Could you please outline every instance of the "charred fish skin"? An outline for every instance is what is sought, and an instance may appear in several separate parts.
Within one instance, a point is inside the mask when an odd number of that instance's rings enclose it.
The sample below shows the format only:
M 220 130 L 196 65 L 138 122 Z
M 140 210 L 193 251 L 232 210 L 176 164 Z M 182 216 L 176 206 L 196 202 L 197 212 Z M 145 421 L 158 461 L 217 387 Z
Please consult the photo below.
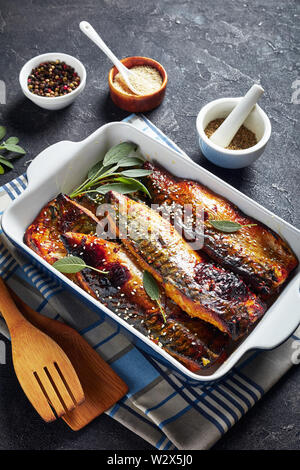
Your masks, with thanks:
M 117 214 L 116 220 L 111 220 L 118 233 L 118 227 L 127 225 L 128 231 L 127 236 L 121 239 L 124 245 L 136 258 L 140 266 L 144 269 L 148 269 L 165 290 L 166 294 L 190 316 L 199 318 L 212 324 L 235 339 L 245 334 L 248 330 L 263 314 L 265 310 L 265 306 L 234 273 L 227 271 L 208 262 L 206 256 L 192 250 L 170 223 L 145 204 L 131 200 L 125 196 L 114 192 L 109 192 L 106 196 Z M 130 229 L 133 224 L 134 230 Z
M 193 372 L 197 372 L 223 362 L 227 358 L 228 338 L 217 330 L 198 319 L 191 319 L 175 304 L 162 293 L 161 300 L 167 316 L 167 323 L 163 322 L 162 316 L 157 304 L 152 301 L 141 287 L 142 279 L 142 273 L 131 260 L 129 254 L 124 252 L 119 244 L 97 239 L 92 235 L 95 231 L 98 220 L 95 216 L 96 208 L 90 201 L 80 198 L 80 202 L 71 200 L 67 195 L 59 195 L 42 209 L 34 221 L 27 229 L 24 237 L 27 245 L 48 262 L 52 264 L 58 259 L 71 253 L 81 256 L 85 253 L 86 261 L 93 265 L 93 259 L 99 257 L 103 264 L 105 258 L 110 268 L 110 280 L 97 277 L 93 271 L 86 269 L 83 273 L 71 274 L 66 276 L 88 292 L 92 296 L 102 301 L 126 321 L 157 344 Z M 102 252 L 98 251 L 97 255 L 92 253 L 88 256 L 87 244 L 91 247 L 101 246 Z M 64 235 L 64 231 L 70 228 L 84 232 Z
M 33 222 L 25 231 L 24 240 L 29 247 L 51 264 L 66 255 L 66 251 L 61 239 L 60 235 L 66 231 L 70 230 L 83 233 L 95 233 L 98 220 L 91 210 L 71 199 L 67 195 L 59 194 L 56 198 L 51 201 L 42 209 Z M 88 203 L 86 200 L 86 206 Z
M 59 206 L 58 210 L 60 214 L 60 226 L 59 228 L 61 233 L 71 231 L 80 233 L 93 234 L 95 233 L 98 220 L 94 212 L 94 207 L 92 204 L 88 205 L 88 201 L 86 201 L 86 198 L 81 198 L 80 203 L 72 199 L 68 196 L 64 194 L 59 194 L 57 198 L 57 202 Z
M 258 292 L 267 297 L 277 292 L 280 287 L 284 284 L 292 271 L 298 264 L 298 260 L 286 242 L 277 234 L 263 224 L 245 215 L 233 204 L 221 196 L 213 192 L 203 185 L 194 181 L 181 179 L 173 176 L 164 169 L 147 161 L 143 167 L 153 172 L 145 178 L 145 183 L 152 197 L 151 202 L 164 206 L 191 204 L 195 208 L 201 208 L 204 212 L 204 245 L 202 250 L 221 265 L 237 273 Z M 223 233 L 214 228 L 209 222 L 209 219 L 225 219 L 235 221 L 242 225 L 257 224 L 251 227 L 244 227 L 236 233 Z
M 27 246 L 33 250 L 34 252 L 38 254 L 50 264 L 52 264 L 60 258 L 66 255 L 66 251 L 60 237 L 59 227 L 60 223 L 60 218 L 59 205 L 56 198 L 51 201 L 42 209 L 33 222 L 25 231 L 24 240 Z
M 143 285 L 142 272 L 122 246 L 114 242 L 104 240 L 97 237 L 75 233 L 65 233 L 62 238 L 68 253 L 79 256 L 79 253 L 86 263 L 98 269 L 107 271 L 107 276 L 96 273 L 92 270 L 86 269 L 76 275 L 78 284 L 94 297 L 99 300 L 110 309 L 160 346 L 191 370 L 195 372 L 212 365 L 215 361 L 222 362 L 226 357 L 226 348 L 229 340 L 217 331 L 199 320 L 191 321 L 179 308 L 162 294 L 162 303 L 166 313 L 167 320 L 165 324 L 156 302 L 152 301 L 145 291 Z M 189 324 L 190 329 L 185 326 L 185 318 Z

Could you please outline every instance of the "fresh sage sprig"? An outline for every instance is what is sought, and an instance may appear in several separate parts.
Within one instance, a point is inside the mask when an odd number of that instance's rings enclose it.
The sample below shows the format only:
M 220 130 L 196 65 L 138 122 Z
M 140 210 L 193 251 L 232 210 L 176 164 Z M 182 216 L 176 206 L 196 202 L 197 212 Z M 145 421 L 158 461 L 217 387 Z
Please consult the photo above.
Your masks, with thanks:
M 209 219 L 209 223 L 215 228 L 220 231 L 228 233 L 232 233 L 236 232 L 242 228 L 245 227 L 250 227 L 258 225 L 256 224 L 250 224 L 242 225 L 236 222 L 229 220 L 217 220 Z
M 161 312 L 164 322 L 165 324 L 166 322 L 166 315 L 160 300 L 160 290 L 158 285 L 155 279 L 149 271 L 145 270 L 143 273 L 143 285 L 146 292 L 151 299 L 152 300 L 156 301 Z
M 53 267 L 62 273 L 69 273 L 67 274 L 76 273 L 81 271 L 84 269 L 88 268 L 93 270 L 101 274 L 108 274 L 108 272 L 106 271 L 102 271 L 86 264 L 84 260 L 79 257 L 75 256 L 66 256 L 54 262 Z
M 112 190 L 125 194 L 141 191 L 150 196 L 148 189 L 140 181 L 136 179 L 151 174 L 151 170 L 147 170 L 140 168 L 145 160 L 137 154 L 130 156 L 128 155 L 137 150 L 137 145 L 131 142 L 123 142 L 114 146 L 107 152 L 102 160 L 98 162 L 89 170 L 85 181 L 69 195 L 72 198 L 85 194 L 89 194 L 94 196 L 103 195 Z
M 22 147 L 18 145 L 19 139 L 16 137 L 9 137 L 6 141 L 2 141 L 0 144 L 0 151 L 2 150 L 19 155 L 24 155 L 26 152 Z M 4 174 L 4 170 L 3 165 L 9 168 L 13 169 L 14 167 L 13 163 L 7 157 L 2 154 L 0 154 L 0 174 Z M 6 133 L 6 129 L 4 126 L 0 126 L 0 142 L 5 137 Z

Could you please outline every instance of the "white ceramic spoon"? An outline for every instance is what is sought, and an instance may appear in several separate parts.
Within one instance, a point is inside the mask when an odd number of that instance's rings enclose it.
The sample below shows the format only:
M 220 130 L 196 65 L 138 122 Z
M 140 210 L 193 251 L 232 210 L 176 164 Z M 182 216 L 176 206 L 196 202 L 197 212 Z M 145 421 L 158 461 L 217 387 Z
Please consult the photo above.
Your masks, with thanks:
M 138 92 L 133 86 L 130 81 L 130 76 L 134 75 L 134 73 L 124 66 L 108 47 L 104 42 L 99 35 L 89 23 L 85 21 L 81 21 L 79 25 L 81 31 L 99 47 L 107 56 L 111 60 L 123 77 L 125 82 L 128 87 L 134 94 L 140 95 L 143 93 Z
M 230 143 L 237 132 L 245 120 L 264 91 L 262 87 L 256 84 L 254 84 L 246 94 L 239 102 L 219 127 L 212 135 L 210 139 L 213 143 L 223 148 L 227 147 Z

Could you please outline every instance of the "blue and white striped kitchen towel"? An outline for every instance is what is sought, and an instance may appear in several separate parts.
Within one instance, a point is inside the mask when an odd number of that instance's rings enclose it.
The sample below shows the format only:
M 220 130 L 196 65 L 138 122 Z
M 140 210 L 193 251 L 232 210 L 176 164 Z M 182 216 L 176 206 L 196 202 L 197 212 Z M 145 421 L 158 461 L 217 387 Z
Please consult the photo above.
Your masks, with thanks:
M 0 237 L 0 274 L 10 286 L 14 290 L 33 308 L 50 317 L 64 320 L 76 328 L 127 383 L 129 387 L 129 393 L 106 413 L 112 417 L 160 450 L 173 449 L 187 450 L 208 449 L 232 426 L 296 363 L 300 348 L 300 329 L 282 345 L 274 350 L 250 354 L 242 359 L 238 365 L 222 382 L 212 386 L 188 386 L 164 367 L 142 353 L 127 340 L 118 330 L 99 318 L 97 314 L 81 304 L 82 303 L 27 262 L 7 240 L 2 233 Z M 0 188 L 0 215 L 8 206 L 26 187 L 27 181 L 24 175 Z M 130 115 L 126 120 L 143 131 L 179 151 L 181 150 L 149 121 L 143 116 Z M 4 321 L 0 317 L 0 332 L 9 337 Z

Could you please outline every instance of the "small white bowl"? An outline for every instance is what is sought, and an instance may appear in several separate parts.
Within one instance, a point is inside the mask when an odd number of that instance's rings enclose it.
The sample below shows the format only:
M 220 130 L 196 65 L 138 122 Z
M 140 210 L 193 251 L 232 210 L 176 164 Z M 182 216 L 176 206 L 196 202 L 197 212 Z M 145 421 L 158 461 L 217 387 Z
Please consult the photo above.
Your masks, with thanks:
M 243 168 L 251 164 L 261 156 L 271 135 L 271 124 L 269 119 L 265 112 L 256 104 L 244 123 L 245 126 L 255 134 L 258 141 L 256 145 L 244 150 L 232 150 L 223 148 L 213 143 L 207 136 L 204 130 L 211 121 L 218 118 L 226 118 L 241 98 L 222 98 L 213 101 L 204 106 L 199 113 L 197 117 L 196 125 L 199 137 L 199 145 L 204 156 L 213 163 L 221 167 L 233 169 Z
M 86 82 L 86 71 L 84 65 L 79 60 L 72 56 L 67 54 L 53 52 L 39 55 L 29 60 L 22 68 L 19 75 L 19 82 L 25 96 L 31 100 L 34 103 L 42 108 L 50 110 L 56 110 L 61 109 L 71 104 L 79 95 L 84 90 Z M 27 81 L 31 71 L 41 63 L 55 60 L 60 60 L 73 67 L 80 77 L 80 82 L 79 86 L 69 93 L 63 96 L 51 97 L 38 96 L 29 91 Z

